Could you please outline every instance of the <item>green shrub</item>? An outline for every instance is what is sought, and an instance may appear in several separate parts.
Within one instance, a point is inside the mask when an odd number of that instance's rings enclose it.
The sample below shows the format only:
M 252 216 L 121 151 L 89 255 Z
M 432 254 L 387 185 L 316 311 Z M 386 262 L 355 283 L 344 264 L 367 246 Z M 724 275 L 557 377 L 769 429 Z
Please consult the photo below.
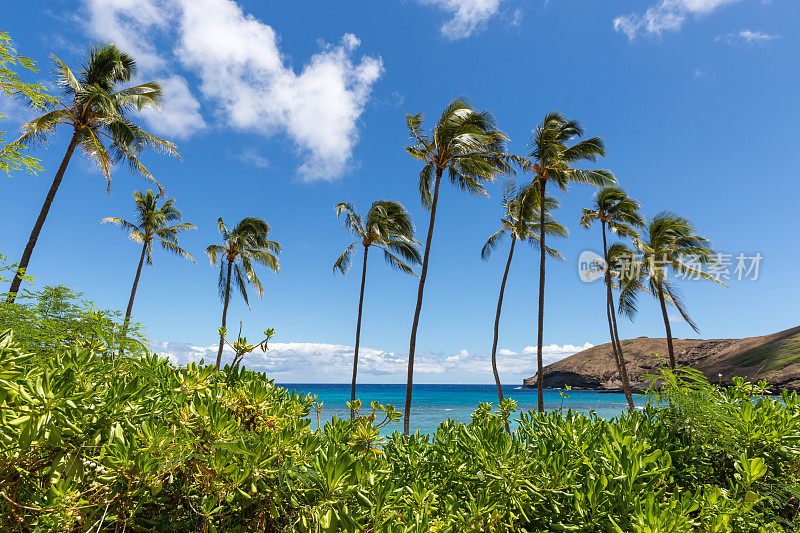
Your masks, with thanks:
M 644 410 L 609 420 L 573 412 L 521 412 L 517 431 L 508 435 L 503 426 L 515 408 L 512 401 L 495 413 L 489 404 L 480 405 L 469 424 L 445 420 L 433 435 L 381 435 L 380 427 L 399 416 L 391 406 L 373 405 L 353 421 L 335 418 L 313 431 L 308 418 L 315 398 L 287 392 L 256 372 L 228 367 L 222 372 L 198 363 L 179 369 L 151 353 L 110 358 L 106 342 L 82 343 L 43 355 L 28 353 L 7 330 L 0 335 L 0 511 L 5 520 L 1 531 L 409 531 L 607 531 L 618 532 L 697 531 L 796 531 L 798 519 L 797 479 L 800 468 L 800 407 L 796 393 L 778 398 L 763 396 L 760 387 L 740 381 L 723 391 L 691 372 L 661 375 L 664 385 Z

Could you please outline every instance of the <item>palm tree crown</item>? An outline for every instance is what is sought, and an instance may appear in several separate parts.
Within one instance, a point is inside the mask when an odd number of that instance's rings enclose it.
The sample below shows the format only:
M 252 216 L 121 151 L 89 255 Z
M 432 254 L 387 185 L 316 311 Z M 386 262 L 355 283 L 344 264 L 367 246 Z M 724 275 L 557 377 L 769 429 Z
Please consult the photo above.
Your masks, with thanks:
M 133 58 L 111 43 L 100 47 L 93 47 L 77 75 L 62 61 L 55 56 L 57 83 L 65 97 L 49 105 L 50 110 L 22 126 L 23 135 L 14 143 L 26 144 L 43 142 L 60 125 L 67 125 L 73 128 L 75 145 L 97 164 L 110 186 L 112 165 L 118 162 L 126 162 L 131 170 L 153 180 L 153 176 L 139 160 L 139 155 L 147 148 L 157 149 L 173 155 L 178 155 L 175 145 L 144 130 L 132 121 L 131 113 L 148 108 L 159 108 L 163 98 L 162 89 L 157 82 L 149 82 L 122 89 L 117 88 L 118 84 L 129 82 L 136 75 L 136 64 Z
M 508 233 L 515 239 L 521 241 L 527 241 L 534 249 L 539 247 L 541 196 L 537 187 L 533 186 L 519 188 L 513 179 L 507 179 L 503 185 L 503 196 L 501 202 L 504 216 L 501 220 L 501 228 L 488 238 L 481 251 L 481 259 L 489 260 L 493 251 Z M 545 234 L 554 237 L 565 237 L 569 233 L 566 227 L 555 221 L 550 213 L 560 206 L 558 200 L 551 196 L 547 196 L 544 203 L 545 217 Z M 546 253 L 557 260 L 562 258 L 559 252 L 546 246 Z
M 383 250 L 385 261 L 392 267 L 409 274 L 414 274 L 413 269 L 406 263 L 417 264 L 421 263 L 420 244 L 413 236 L 414 228 L 409 215 L 402 204 L 394 201 L 380 200 L 372 204 L 364 221 L 355 211 L 352 204 L 348 202 L 336 203 L 336 212 L 338 217 L 344 216 L 344 225 L 359 240 L 350 244 L 334 263 L 333 270 L 345 274 L 351 266 L 353 252 L 358 244 L 368 247 L 373 246 Z
M 207 247 L 206 251 L 213 266 L 220 265 L 219 284 L 220 298 L 224 300 L 227 296 L 225 266 L 230 262 L 234 283 L 245 301 L 249 305 L 247 290 L 248 284 L 256 288 L 259 298 L 263 296 L 263 287 L 255 271 L 254 264 L 261 264 L 276 273 L 281 269 L 277 256 L 282 251 L 282 246 L 278 243 L 267 239 L 271 228 L 264 220 L 254 217 L 247 217 L 241 220 L 232 230 L 228 230 L 220 216 L 218 220 L 218 228 L 223 240 L 223 245 L 211 245 Z
M 489 111 L 477 112 L 462 97 L 452 101 L 445 109 L 431 132 L 426 134 L 422 129 L 423 114 L 405 115 L 412 142 L 406 149 L 411 156 L 425 164 L 420 173 L 419 189 L 423 205 L 430 209 L 434 200 L 432 191 L 443 172 L 447 171 L 451 183 L 471 194 L 487 196 L 484 187 L 485 182 L 494 180 L 496 174 L 510 172 L 509 162 L 516 162 L 520 159 L 505 153 L 507 137 L 497 128 L 493 117 Z
M 562 191 L 566 191 L 571 183 L 581 183 L 604 187 L 614 184 L 616 180 L 609 170 L 588 170 L 574 168 L 572 165 L 581 161 L 595 161 L 599 157 L 605 156 L 605 144 L 599 136 L 578 141 L 569 146 L 570 142 L 581 138 L 584 134 L 584 130 L 578 121 L 568 119 L 558 112 L 550 112 L 536 127 L 532 133 L 529 143 L 530 151 L 525 169 L 533 173 L 535 181 L 552 182 Z
M 610 231 L 621 237 L 639 237 L 637 229 L 644 226 L 644 222 L 639 212 L 640 205 L 637 201 L 631 198 L 620 188 L 613 186 L 609 186 L 598 191 L 594 198 L 594 205 L 590 208 L 583 208 L 580 223 L 581 227 L 590 228 L 595 221 L 607 226 Z
M 696 229 L 688 219 L 668 211 L 664 211 L 657 214 L 650 222 L 642 238 L 633 239 L 642 255 L 641 268 L 647 275 L 651 292 L 656 296 L 661 289 L 677 309 L 683 318 L 697 332 L 697 326 L 688 315 L 676 289 L 669 278 L 669 270 L 675 272 L 716 282 L 724 285 L 724 283 L 699 267 L 710 262 L 714 253 L 710 246 L 710 240 L 696 234 Z
M 133 241 L 144 245 L 146 250 L 145 258 L 148 265 L 152 265 L 152 246 L 154 241 L 158 242 L 163 249 L 186 259 L 195 261 L 191 254 L 179 246 L 177 234 L 197 227 L 193 224 L 180 222 L 182 216 L 180 211 L 174 205 L 175 199 L 167 199 L 161 206 L 157 205 L 163 194 L 163 190 L 156 194 L 151 189 L 144 192 L 138 191 L 133 194 L 135 204 L 136 218 L 134 223 L 118 217 L 107 217 L 101 222 L 116 224 L 124 230 L 130 232 L 129 237 Z

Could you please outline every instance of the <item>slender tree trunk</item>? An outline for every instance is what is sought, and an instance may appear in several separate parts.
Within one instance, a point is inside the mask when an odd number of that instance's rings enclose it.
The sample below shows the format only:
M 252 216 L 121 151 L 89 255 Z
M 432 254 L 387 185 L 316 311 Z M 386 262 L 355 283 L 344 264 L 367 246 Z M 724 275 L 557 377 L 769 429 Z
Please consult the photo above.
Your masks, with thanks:
M 226 328 L 226 318 L 230 295 L 230 289 L 231 273 L 232 261 L 228 259 L 227 275 L 226 280 L 226 286 L 224 302 L 222 318 L 221 328 Z M 217 371 L 221 368 L 221 362 L 224 343 L 224 334 L 221 334 L 219 347 L 216 364 Z
M 544 411 L 543 388 L 543 331 L 544 309 L 545 271 L 546 250 L 545 239 L 545 197 L 546 181 L 540 176 L 539 186 L 540 188 L 540 242 L 539 240 L 540 252 L 539 287 L 538 304 L 538 325 L 537 348 L 537 389 L 538 409 L 539 413 Z
M 358 362 L 361 326 L 362 313 L 364 294 L 365 282 L 367 267 L 367 260 L 369 247 L 365 245 L 364 248 L 364 252 L 362 274 L 358 309 L 356 333 L 354 352 L 353 369 L 351 387 L 351 405 L 355 402 L 356 396 L 356 383 Z M 350 415 L 352 420 L 355 418 L 355 411 L 351 407 Z
M 635 406 L 632 397 L 632 392 L 625 358 L 619 336 L 616 319 L 614 306 L 613 295 L 610 304 L 610 310 L 612 319 L 614 340 L 616 344 L 621 367 L 621 376 L 623 385 L 623 389 L 631 411 L 635 411 Z
M 406 397 L 404 411 L 404 434 L 408 437 L 410 429 L 410 417 L 412 396 L 413 376 L 413 371 L 417 332 L 423 297 L 425 282 L 427 274 L 429 256 L 434 228 L 438 199 L 439 190 L 442 174 L 442 170 L 437 167 L 436 174 L 435 183 L 428 230 L 419 281 L 417 299 L 411 332 L 408 364 Z
M 658 294 L 664 322 L 666 330 L 670 369 L 675 370 L 676 366 L 676 362 L 671 331 L 671 327 L 669 321 L 662 284 L 659 281 L 658 288 Z
M 512 233 L 509 253 L 502 280 L 498 299 L 496 315 L 494 326 L 494 333 L 491 357 L 492 368 L 497 389 L 499 404 L 504 401 L 502 387 L 497 367 L 496 356 L 499 334 L 499 325 L 504 295 L 504 292 L 516 242 L 516 236 Z M 506 431 L 510 433 L 509 425 L 506 421 L 505 426 Z
M 135 296 L 147 249 L 148 244 L 146 241 L 143 245 L 141 254 L 131 291 L 122 330 L 121 341 L 126 335 L 128 328 Z M 120 356 L 123 352 L 123 348 L 120 345 Z
M 608 255 L 608 249 L 606 235 L 606 225 L 604 221 L 601 223 L 603 242 L 604 260 L 606 266 L 604 276 L 604 280 L 606 285 L 607 299 L 607 312 L 612 346 L 624 392 L 630 411 L 634 411 L 635 407 L 632 398 L 625 360 L 621 344 L 618 339 L 610 270 L 611 267 Z
M 38 238 L 52 203 L 65 173 L 67 167 L 78 141 L 78 134 L 74 133 L 52 183 L 31 233 L 18 266 L 17 271 L 9 289 L 7 297 L 7 303 L 14 303 L 22 281 L 21 275 L 25 273 Z

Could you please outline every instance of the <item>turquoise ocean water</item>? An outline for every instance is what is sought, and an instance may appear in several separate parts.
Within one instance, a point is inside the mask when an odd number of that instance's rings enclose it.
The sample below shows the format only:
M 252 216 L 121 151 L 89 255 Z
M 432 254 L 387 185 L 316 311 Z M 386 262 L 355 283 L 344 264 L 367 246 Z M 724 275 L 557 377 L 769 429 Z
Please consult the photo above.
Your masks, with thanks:
M 411 421 L 411 430 L 419 430 L 423 433 L 433 433 L 440 423 L 449 418 L 468 423 L 479 402 L 492 402 L 496 407 L 497 397 L 495 385 L 471 385 L 423 384 L 414 386 Z M 563 399 L 563 407 L 586 413 L 593 411 L 602 417 L 609 418 L 619 415 L 627 406 L 624 394 L 581 390 L 562 391 L 547 388 L 544 393 L 545 409 L 552 410 L 562 407 L 561 391 L 569 397 Z M 350 416 L 345 402 L 349 400 L 350 384 L 311 384 L 293 383 L 277 385 L 299 392 L 315 394 L 324 404 L 320 418 L 322 423 L 334 416 L 344 418 Z M 362 412 L 370 413 L 369 402 L 376 400 L 384 404 L 391 404 L 402 413 L 405 399 L 405 384 L 364 384 L 357 387 L 357 396 L 363 403 Z M 504 396 L 518 401 L 518 410 L 536 410 L 537 394 L 536 389 L 522 389 L 517 385 L 503 385 Z M 383 433 L 390 433 L 395 429 L 402 431 L 402 420 L 386 427 Z M 312 421 L 311 427 L 316 429 L 316 414 L 312 411 L 310 417 Z M 634 396 L 637 405 L 643 405 L 643 398 Z

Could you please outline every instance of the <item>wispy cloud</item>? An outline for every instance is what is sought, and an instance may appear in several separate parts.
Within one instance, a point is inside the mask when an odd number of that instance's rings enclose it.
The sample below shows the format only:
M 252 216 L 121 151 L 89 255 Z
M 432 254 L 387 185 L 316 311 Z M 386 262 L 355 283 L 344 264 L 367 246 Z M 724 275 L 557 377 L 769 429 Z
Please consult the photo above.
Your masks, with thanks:
M 502 0 L 418 0 L 421 4 L 433 5 L 444 11 L 451 13 L 452 17 L 441 26 L 441 33 L 450 40 L 457 40 L 469 37 L 483 30 L 488 20 L 498 14 Z
M 146 74 L 161 78 L 167 93 L 166 103 L 161 113 L 150 117 L 151 127 L 163 134 L 186 137 L 207 127 L 200 103 L 194 95 L 198 93 L 221 125 L 244 131 L 253 131 L 269 136 L 283 131 L 292 140 L 301 159 L 297 174 L 306 181 L 337 179 L 349 170 L 353 149 L 359 138 L 357 123 L 369 99 L 372 88 L 384 71 L 381 57 L 369 56 L 354 57 L 360 42 L 356 35 L 346 34 L 336 43 L 325 43 L 298 72 L 285 61 L 286 53 L 278 47 L 279 37 L 271 26 L 246 13 L 232 0 L 84 0 L 89 14 L 87 28 L 94 37 L 114 42 L 133 54 Z M 176 72 L 180 68 L 200 79 L 197 89 L 190 88 L 185 77 Z M 156 38 L 169 44 L 161 53 L 153 44 Z
M 246 357 L 244 363 L 248 368 L 265 372 L 279 381 L 288 382 L 346 382 L 351 375 L 353 350 L 352 346 L 315 342 L 270 343 L 270 350 L 264 353 L 257 350 Z M 489 354 L 475 354 L 463 349 L 455 353 L 418 355 L 415 359 L 415 372 L 431 381 L 446 382 L 454 377 L 471 382 L 491 382 L 491 360 Z M 406 376 L 407 364 L 407 355 L 363 346 L 359 351 L 359 373 L 365 382 L 403 382 Z M 178 365 L 204 360 L 208 363 L 216 360 L 217 346 L 203 346 L 170 342 L 154 341 L 150 345 L 156 353 L 169 358 L 172 363 Z M 502 348 L 498 353 L 498 368 L 504 379 L 533 376 L 536 366 L 536 347 L 529 346 L 519 352 Z M 544 347 L 544 363 L 548 364 L 593 346 L 588 343 L 582 345 L 549 345 Z M 233 353 L 226 347 L 223 360 L 229 361 Z
M 240 161 L 260 169 L 269 168 L 269 159 L 257 152 L 253 147 L 249 147 L 242 150 L 237 157 Z
M 766 33 L 761 31 L 757 31 L 747 29 L 718 36 L 714 39 L 719 42 L 723 42 L 730 45 L 761 45 L 779 38 L 778 35 Z
M 742 0 L 660 0 L 657 4 L 653 5 L 643 13 L 633 13 L 616 17 L 613 21 L 614 30 L 627 36 L 630 41 L 642 34 L 654 36 L 659 36 L 668 31 L 675 32 L 679 31 L 690 16 L 698 17 L 710 14 L 721 7 L 741 1 Z

